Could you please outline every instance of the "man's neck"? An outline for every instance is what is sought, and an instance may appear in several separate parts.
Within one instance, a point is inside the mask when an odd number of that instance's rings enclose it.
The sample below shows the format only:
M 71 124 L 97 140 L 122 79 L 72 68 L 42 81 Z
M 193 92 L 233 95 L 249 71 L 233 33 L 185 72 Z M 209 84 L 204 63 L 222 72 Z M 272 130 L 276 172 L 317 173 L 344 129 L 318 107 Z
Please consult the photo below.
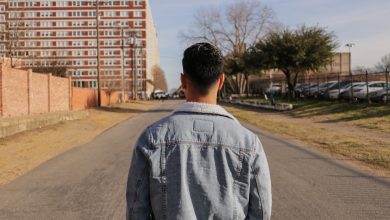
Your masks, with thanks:
M 211 97 L 205 96 L 207 97 L 187 97 L 186 101 L 189 102 L 196 102 L 200 103 L 213 104 L 217 104 L 217 101 L 215 97 Z

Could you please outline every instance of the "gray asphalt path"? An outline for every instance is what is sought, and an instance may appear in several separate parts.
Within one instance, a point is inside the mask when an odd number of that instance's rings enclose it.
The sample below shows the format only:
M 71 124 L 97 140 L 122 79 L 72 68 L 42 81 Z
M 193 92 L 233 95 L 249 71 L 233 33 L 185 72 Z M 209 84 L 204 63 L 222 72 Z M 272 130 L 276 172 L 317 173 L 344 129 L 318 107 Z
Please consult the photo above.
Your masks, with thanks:
M 178 102 L 167 101 L 159 109 L 144 113 L 121 123 L 108 130 L 88 144 L 80 146 L 61 155 L 43 164 L 26 175 L 19 178 L 7 185 L 0 187 L 0 219 L 124 219 L 125 207 L 124 197 L 127 174 L 130 162 L 132 147 L 141 131 L 149 124 L 168 114 Z M 371 176 L 365 173 L 352 168 L 342 161 L 335 160 L 315 151 L 278 138 L 249 125 L 244 125 L 259 135 L 266 151 L 270 165 L 273 185 L 273 219 L 389 219 L 390 213 L 390 183 L 388 179 Z

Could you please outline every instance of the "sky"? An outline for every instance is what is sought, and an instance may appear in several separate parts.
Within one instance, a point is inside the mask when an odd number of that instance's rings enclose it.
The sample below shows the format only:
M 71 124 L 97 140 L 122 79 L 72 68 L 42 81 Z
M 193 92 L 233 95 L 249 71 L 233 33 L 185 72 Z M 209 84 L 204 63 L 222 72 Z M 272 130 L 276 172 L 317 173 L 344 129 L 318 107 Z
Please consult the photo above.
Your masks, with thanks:
M 383 56 L 390 53 L 390 0 L 262 0 L 261 2 L 274 10 L 277 20 L 286 26 L 293 28 L 303 24 L 310 25 L 318 25 L 334 32 L 340 46 L 336 52 L 349 52 L 345 45 L 347 43 L 355 43 L 354 47 L 351 49 L 352 55 L 352 67 L 358 66 L 371 67 L 375 66 Z M 182 71 L 181 62 L 183 51 L 188 45 L 180 40 L 178 36 L 180 31 L 186 31 L 194 21 L 194 16 L 199 9 L 212 6 L 222 7 L 239 0 L 149 0 L 151 5 L 155 24 L 157 29 L 158 35 L 161 58 L 161 66 L 165 72 L 168 83 L 170 89 L 180 87 L 180 82 L 179 78 Z

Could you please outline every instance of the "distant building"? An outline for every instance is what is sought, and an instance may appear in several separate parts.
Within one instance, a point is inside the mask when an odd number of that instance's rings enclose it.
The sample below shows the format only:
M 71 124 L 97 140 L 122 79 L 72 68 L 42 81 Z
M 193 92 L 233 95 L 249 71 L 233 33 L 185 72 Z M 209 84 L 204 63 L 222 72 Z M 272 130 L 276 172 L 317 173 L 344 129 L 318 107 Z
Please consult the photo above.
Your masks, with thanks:
M 340 73 L 343 75 L 345 74 L 349 74 L 350 70 L 350 53 L 346 52 L 347 53 L 334 53 L 334 55 L 330 63 L 326 66 L 318 71 L 318 73 Z
M 1 18 L 4 13 L 6 22 L 5 29 L 7 40 L 14 39 L 11 49 L 4 47 L 2 53 L 22 60 L 22 66 L 26 68 L 55 65 L 66 66 L 68 75 L 73 76 L 73 85 L 78 87 L 97 88 L 97 37 L 97 21 L 99 18 L 100 52 L 100 76 L 102 88 L 113 87 L 118 90 L 122 90 L 122 74 L 124 79 L 123 87 L 128 95 L 134 97 L 136 90 L 138 96 L 149 96 L 153 90 L 147 82 L 153 82 L 152 66 L 160 63 L 157 36 L 148 0 L 27 0 L 23 1 L 17 0 L 0 1 L 0 28 L 2 27 Z M 122 46 L 121 39 L 124 43 L 124 52 L 122 61 Z M 97 16 L 97 9 L 96 2 L 99 2 L 99 13 Z M 125 68 L 122 72 L 122 63 Z

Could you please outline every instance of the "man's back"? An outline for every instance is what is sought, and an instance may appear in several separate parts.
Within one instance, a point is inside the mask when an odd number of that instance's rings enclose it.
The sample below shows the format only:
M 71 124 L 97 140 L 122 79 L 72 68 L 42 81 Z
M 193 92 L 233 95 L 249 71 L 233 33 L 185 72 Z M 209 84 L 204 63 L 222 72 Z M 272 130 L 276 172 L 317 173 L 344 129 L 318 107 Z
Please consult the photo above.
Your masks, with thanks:
M 132 164 L 129 176 L 127 195 L 128 219 L 147 219 L 151 214 L 156 219 L 269 219 L 271 212 L 271 186 L 267 161 L 259 140 L 255 135 L 240 125 L 236 119 L 219 106 L 196 103 L 184 103 L 172 115 L 157 122 L 149 127 L 140 138 L 134 152 Z

